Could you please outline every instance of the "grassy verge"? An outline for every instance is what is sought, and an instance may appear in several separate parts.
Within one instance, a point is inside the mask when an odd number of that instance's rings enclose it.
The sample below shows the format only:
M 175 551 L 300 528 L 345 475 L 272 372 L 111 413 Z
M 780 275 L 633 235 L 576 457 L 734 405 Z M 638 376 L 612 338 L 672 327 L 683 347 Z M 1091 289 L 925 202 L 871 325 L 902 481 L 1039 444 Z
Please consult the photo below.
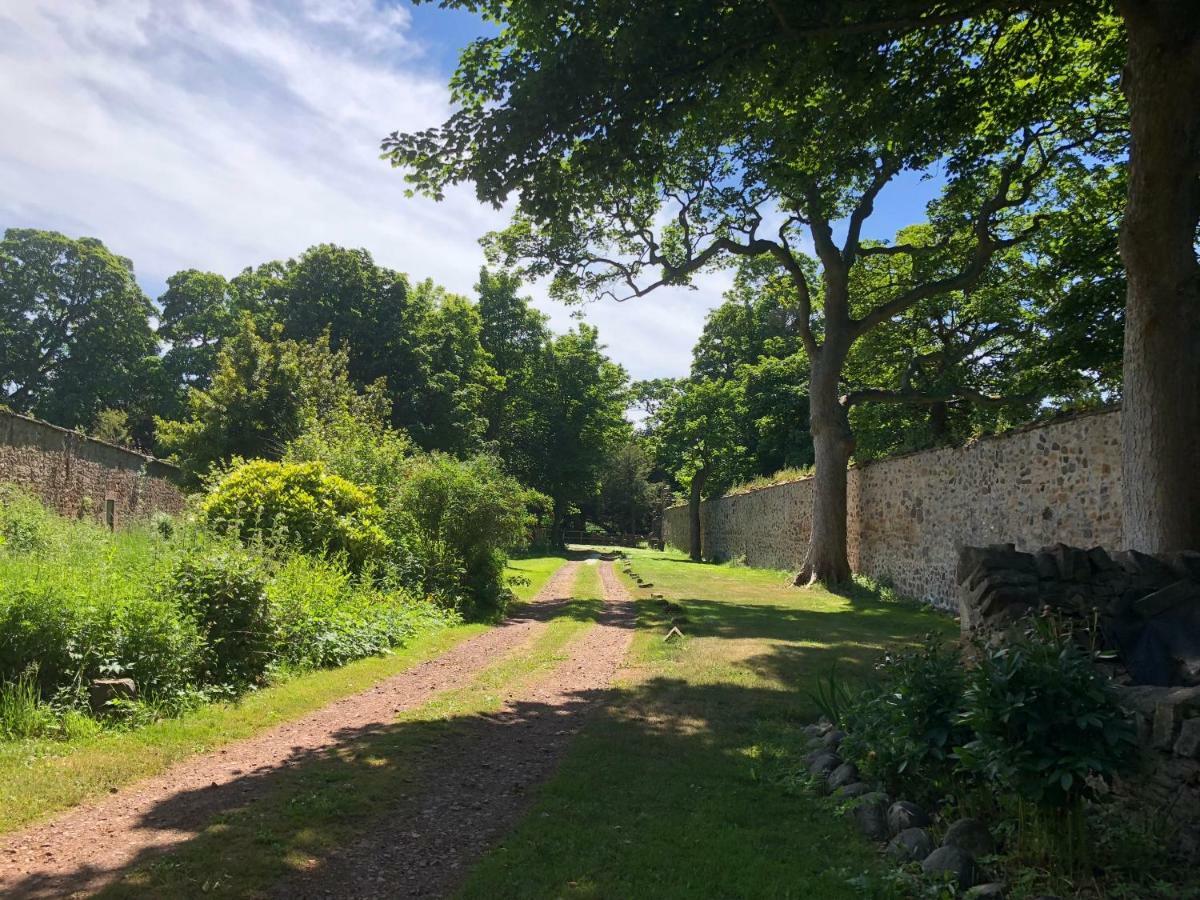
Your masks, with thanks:
M 313 753 L 301 763 L 260 776 L 272 780 L 266 797 L 217 817 L 205 829 L 172 854 L 133 867 L 119 882 L 102 893 L 103 897 L 259 896 L 287 874 L 318 864 L 321 859 L 365 833 L 419 782 L 422 765 L 437 765 L 426 753 L 452 730 L 468 728 L 482 715 L 499 709 L 508 693 L 547 674 L 566 657 L 565 646 L 594 621 L 600 610 L 601 589 L 595 566 L 580 567 L 572 601 L 564 605 L 531 646 L 484 669 L 468 686 L 439 695 L 420 707 L 400 714 L 392 728 L 347 737 L 334 753 Z
M 927 631 L 952 632 L 952 622 L 933 613 L 856 594 L 853 598 L 789 587 L 785 574 L 739 567 L 694 564 L 674 553 L 632 552 L 634 569 L 655 587 L 639 592 L 639 629 L 613 704 L 587 726 L 527 820 L 473 871 L 462 893 L 466 897 L 765 897 L 826 898 L 862 896 L 849 879 L 878 866 L 871 848 L 814 801 L 787 787 L 803 743 L 798 728 L 818 715 L 809 693 L 835 662 L 848 677 L 865 674 L 884 648 L 917 643 Z M 679 623 L 685 639 L 663 642 L 671 623 Z M 649 597 L 658 592 L 682 610 Z
M 160 772 L 173 763 L 192 754 L 204 752 L 306 714 L 344 696 L 368 689 L 375 683 L 447 650 L 460 641 L 486 629 L 484 625 L 462 625 L 420 635 L 405 647 L 389 655 L 361 660 L 340 668 L 308 673 L 249 695 L 235 703 L 209 705 L 174 719 L 167 719 L 127 732 L 108 732 L 64 740 L 33 740 L 0 742 L 0 833 L 8 832 L 120 786 Z M 515 589 L 520 599 L 531 598 L 563 561 L 559 556 L 514 561 L 513 572 L 529 580 Z

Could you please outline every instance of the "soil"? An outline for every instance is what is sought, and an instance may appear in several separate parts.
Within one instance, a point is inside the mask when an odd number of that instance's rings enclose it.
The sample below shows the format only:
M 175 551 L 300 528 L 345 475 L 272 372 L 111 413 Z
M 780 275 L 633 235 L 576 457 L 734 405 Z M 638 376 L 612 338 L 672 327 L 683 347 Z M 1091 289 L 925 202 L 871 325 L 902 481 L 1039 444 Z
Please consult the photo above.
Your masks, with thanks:
M 607 561 L 599 563 L 606 602 L 600 621 L 566 647 L 566 659 L 547 676 L 510 694 L 502 710 L 447 734 L 443 746 L 429 749 L 413 782 L 419 787 L 367 833 L 362 841 L 295 874 L 277 893 L 294 897 L 445 896 L 459 882 L 467 867 L 519 819 L 531 801 L 530 789 L 550 775 L 585 714 L 600 704 L 632 638 L 633 604 Z M 190 757 L 158 775 L 79 806 L 51 820 L 0 839 L 0 895 L 7 897 L 56 897 L 92 893 L 115 880 L 131 866 L 196 836 L 215 815 L 250 804 L 267 789 L 270 780 L 246 776 L 279 769 L 323 750 L 336 750 L 347 734 L 388 727 L 396 713 L 422 705 L 438 693 L 466 686 L 483 669 L 532 642 L 570 595 L 579 562 L 565 563 L 528 606 L 504 623 L 370 689 L 335 702 L 310 715 L 209 753 Z

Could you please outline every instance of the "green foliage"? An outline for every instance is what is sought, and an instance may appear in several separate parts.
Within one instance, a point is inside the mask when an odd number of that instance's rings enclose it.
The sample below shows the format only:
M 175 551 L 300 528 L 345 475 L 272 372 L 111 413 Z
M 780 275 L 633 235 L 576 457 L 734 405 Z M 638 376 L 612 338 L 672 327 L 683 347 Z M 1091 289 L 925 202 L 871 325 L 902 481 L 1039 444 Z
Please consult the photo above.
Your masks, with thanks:
M 25 554 L 44 549 L 51 536 L 53 521 L 51 513 L 37 500 L 9 486 L 0 485 L 0 550 L 12 554 Z
M 259 560 L 232 548 L 222 547 L 210 552 L 191 554 L 179 560 L 170 575 L 166 590 L 171 602 L 197 624 L 204 641 L 203 679 L 210 684 L 240 686 L 258 683 L 271 662 L 272 638 L 270 608 L 266 594 L 266 575 Z
M 379 590 L 361 582 L 348 570 L 310 557 L 296 555 L 288 558 L 277 571 L 267 589 L 274 626 L 278 663 L 286 667 L 304 669 L 343 665 L 352 660 L 383 653 L 404 643 L 416 633 L 447 623 L 447 614 L 428 603 L 414 600 L 405 593 L 394 590 Z
M 186 476 L 195 484 L 214 467 L 236 458 L 279 458 L 287 442 L 301 433 L 308 424 L 341 410 L 376 401 L 362 398 L 347 375 L 347 353 L 332 350 L 327 335 L 309 344 L 284 339 L 278 325 L 262 335 L 248 314 L 244 316 L 238 332 L 227 341 L 217 357 L 217 367 L 208 388 L 191 387 L 186 394 L 187 417 L 178 421 L 157 420 L 159 443 L 183 469 Z
M 102 408 L 131 408 L 142 390 L 156 347 L 150 323 L 153 308 L 135 281 L 132 262 L 112 253 L 95 238 L 71 239 L 60 233 L 30 229 L 8 229 L 0 242 L 0 401 L 19 412 L 30 412 L 66 427 L 89 426 Z
M 386 512 L 388 533 L 412 555 L 413 579 L 423 594 L 474 615 L 495 615 L 503 611 L 510 597 L 502 579 L 507 551 L 524 546 L 533 520 L 528 508 L 540 498 L 504 472 L 499 459 L 483 455 L 462 461 L 438 453 L 414 461 L 402 487 Z
M 387 425 L 386 399 L 378 392 L 370 392 L 358 409 L 342 408 L 309 424 L 302 433 L 288 444 L 283 456 L 285 462 L 320 462 L 332 473 L 358 485 L 371 488 L 378 505 L 386 507 L 403 482 L 417 448 L 404 432 L 395 430 Z
M 1073 807 L 1081 798 L 1092 796 L 1093 784 L 1129 770 L 1135 761 L 1135 735 L 1106 678 L 1095 669 L 1093 657 L 1068 634 L 1043 633 L 985 653 L 971 672 L 965 695 L 962 722 L 974 735 L 957 750 L 960 767 L 993 786 L 1045 808 Z
M 52 730 L 54 718 L 49 710 L 42 704 L 36 678 L 34 672 L 25 672 L 10 681 L 0 683 L 0 740 L 14 740 L 41 736 Z
M 343 555 L 352 567 L 359 570 L 366 562 L 385 556 L 391 543 L 381 527 L 381 512 L 368 488 L 362 488 L 330 472 L 319 462 L 289 464 L 258 460 L 240 463 L 214 483 L 199 507 L 206 521 L 216 529 L 237 533 L 243 541 L 276 545 L 304 553 Z
M 958 651 L 931 635 L 920 650 L 888 655 L 876 668 L 876 679 L 849 704 L 840 723 L 848 733 L 841 750 L 847 759 L 853 759 L 867 778 L 881 781 L 906 796 L 938 797 L 937 790 L 947 787 L 955 762 L 953 751 L 970 736 L 960 720 L 965 676 Z
M 37 533 L 38 540 L 5 541 L 0 547 L 0 696 L 8 731 L 29 731 L 10 723 L 51 717 L 55 735 L 79 734 L 91 727 L 81 717 L 88 707 L 87 686 L 96 677 L 129 677 L 138 685 L 139 701 L 121 712 L 126 725 L 173 713 L 211 695 L 227 696 L 268 677 L 276 668 L 299 669 L 339 664 L 400 646 L 415 634 L 453 621 L 454 616 L 399 589 L 384 588 L 351 572 L 341 561 L 292 554 L 279 561 L 180 521 L 163 528 L 163 521 L 112 533 L 95 523 L 60 518 L 28 498 L 11 492 L 0 495 L 0 523 L 21 523 L 20 534 Z M 30 712 L 30 690 L 38 701 Z

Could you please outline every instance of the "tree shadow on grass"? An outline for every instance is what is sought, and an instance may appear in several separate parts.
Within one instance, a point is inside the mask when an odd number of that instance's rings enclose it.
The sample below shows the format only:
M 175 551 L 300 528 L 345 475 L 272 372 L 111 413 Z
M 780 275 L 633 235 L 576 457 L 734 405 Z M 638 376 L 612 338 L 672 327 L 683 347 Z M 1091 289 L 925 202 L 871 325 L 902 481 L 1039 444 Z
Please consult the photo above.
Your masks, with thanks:
M 764 688 L 654 678 L 632 688 L 574 692 L 553 703 L 514 701 L 500 711 L 429 720 L 415 718 L 340 731 L 332 745 L 318 749 L 296 748 L 278 764 L 208 787 L 166 795 L 138 821 L 138 832 L 174 846 L 151 846 L 107 870 L 84 866 L 52 876 L 32 876 L 9 889 L 13 897 L 56 897 L 99 888 L 105 897 L 238 896 L 444 896 L 462 882 L 468 867 L 523 819 L 540 785 L 550 780 L 573 737 L 587 725 L 583 768 L 553 781 L 569 800 L 530 820 L 543 847 L 546 879 L 580 866 L 609 885 L 598 896 L 695 896 L 698 872 L 720 889 L 703 895 L 772 896 L 785 878 L 805 896 L 851 896 L 829 886 L 831 861 L 825 853 L 812 857 L 811 841 L 846 842 L 844 825 L 797 804 L 797 799 L 746 780 L 747 752 L 763 722 L 783 723 L 783 731 L 764 740 L 803 746 L 792 730 L 813 711 L 800 695 Z M 505 896 L 554 895 L 563 886 L 524 889 L 499 874 L 489 888 Z M 647 871 L 653 883 L 692 885 L 692 891 L 648 890 Z M 799 648 L 817 661 L 844 648 Z M 869 866 L 869 853 L 842 852 L 855 866 Z M 607 832 L 598 846 L 587 837 L 602 823 Z M 823 893 L 804 893 L 804 872 Z M 679 816 L 688 822 L 686 845 L 680 843 Z

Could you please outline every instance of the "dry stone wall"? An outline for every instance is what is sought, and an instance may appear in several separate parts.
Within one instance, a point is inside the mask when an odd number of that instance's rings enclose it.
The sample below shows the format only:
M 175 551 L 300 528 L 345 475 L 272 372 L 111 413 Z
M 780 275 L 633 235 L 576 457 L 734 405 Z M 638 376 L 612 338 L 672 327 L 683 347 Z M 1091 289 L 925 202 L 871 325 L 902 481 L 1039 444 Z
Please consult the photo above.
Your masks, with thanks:
M 957 553 L 962 546 L 1012 542 L 1027 551 L 1058 542 L 1085 547 L 1118 547 L 1121 542 L 1120 435 L 1119 409 L 1062 418 L 978 440 L 964 447 L 929 450 L 874 462 L 850 470 L 848 491 L 850 563 L 856 572 L 891 580 L 901 592 L 951 609 L 955 607 Z M 783 569 L 800 567 L 810 531 L 811 482 L 802 480 L 708 501 L 702 505 L 704 555 L 718 560 L 742 557 L 750 565 Z M 675 547 L 687 547 L 687 508 L 683 505 L 666 511 L 664 539 Z
M 0 410 L 0 484 L 14 484 L 36 496 L 63 515 L 92 518 L 115 526 L 159 512 L 176 513 L 183 509 L 184 497 L 178 485 L 180 472 L 173 466 L 148 456 L 83 436 L 78 433 L 10 412 Z

